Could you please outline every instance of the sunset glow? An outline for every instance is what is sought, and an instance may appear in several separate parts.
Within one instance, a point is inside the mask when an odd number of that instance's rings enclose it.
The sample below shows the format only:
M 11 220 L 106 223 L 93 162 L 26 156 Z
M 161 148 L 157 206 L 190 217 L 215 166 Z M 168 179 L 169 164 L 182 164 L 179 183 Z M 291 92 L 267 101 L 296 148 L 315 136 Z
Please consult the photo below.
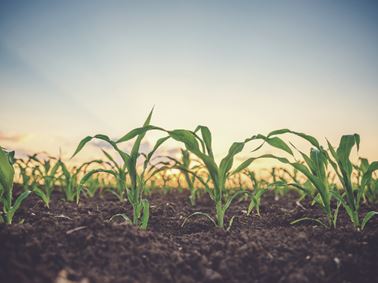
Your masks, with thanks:
M 66 158 L 71 155 L 82 136 L 103 133 L 115 138 L 140 125 L 150 109 L 155 105 L 153 123 L 169 129 L 178 128 L 194 129 L 198 124 L 208 125 L 214 134 L 215 155 L 223 156 L 232 142 L 280 128 L 288 128 L 312 134 L 324 142 L 326 137 L 336 144 L 342 134 L 359 133 L 362 138 L 360 155 L 378 160 L 378 143 L 377 112 L 378 94 L 377 20 L 374 10 L 377 4 L 373 1 L 357 6 L 348 1 L 293 1 L 270 3 L 263 1 L 239 1 L 239 5 L 224 1 L 148 1 L 141 3 L 133 1 L 65 1 L 59 2 L 37 1 L 1 1 L 0 8 L 0 88 L 1 101 L 0 124 L 0 144 L 16 151 L 19 155 L 41 151 L 56 155 L 61 151 Z M 93 147 L 78 157 L 83 160 L 101 153 Z

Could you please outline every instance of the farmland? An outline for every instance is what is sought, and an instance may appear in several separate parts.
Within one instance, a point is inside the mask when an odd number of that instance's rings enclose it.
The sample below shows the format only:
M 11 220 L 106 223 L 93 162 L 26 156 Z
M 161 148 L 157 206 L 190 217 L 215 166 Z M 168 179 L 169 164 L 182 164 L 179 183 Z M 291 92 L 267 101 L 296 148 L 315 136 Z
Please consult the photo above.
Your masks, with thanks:
M 0 283 L 376 283 L 378 277 L 378 0 L 265 1 L 257 0 L 178 1 L 166 0 L 94 0 L 88 1 L 0 0 Z
M 168 130 L 152 124 L 152 110 L 141 127 L 132 129 L 119 138 L 113 139 L 103 134 L 88 136 L 79 141 L 72 157 L 80 155 L 92 141 L 99 140 L 108 146 L 99 148 L 103 157 L 74 166 L 58 157 L 47 157 L 37 153 L 21 159 L 8 149 L 2 148 L 0 154 L 0 191 L 1 203 L 0 246 L 0 282 L 374 282 L 378 265 L 378 181 L 377 176 L 378 162 L 365 159 L 352 160 L 351 153 L 358 153 L 361 137 L 355 133 L 341 136 L 338 144 L 318 140 L 309 134 L 286 129 L 275 130 L 267 134 L 257 134 L 231 144 L 225 156 L 218 160 L 213 151 L 213 135 L 207 126 L 198 126 L 195 130 L 179 129 Z M 255 162 L 263 159 L 275 160 L 281 165 L 267 169 L 268 175 L 262 178 L 254 167 Z M 174 142 L 180 149 L 175 156 L 158 154 L 161 147 L 168 141 Z M 160 137 L 147 152 L 141 150 L 141 144 L 152 131 L 159 133 Z M 310 151 L 304 152 L 287 139 L 293 136 L 309 144 Z M 269 147 L 272 153 L 261 153 L 261 148 Z M 243 160 L 236 162 L 236 157 L 243 153 Z M 127 151 L 123 146 L 124 142 L 131 144 Z

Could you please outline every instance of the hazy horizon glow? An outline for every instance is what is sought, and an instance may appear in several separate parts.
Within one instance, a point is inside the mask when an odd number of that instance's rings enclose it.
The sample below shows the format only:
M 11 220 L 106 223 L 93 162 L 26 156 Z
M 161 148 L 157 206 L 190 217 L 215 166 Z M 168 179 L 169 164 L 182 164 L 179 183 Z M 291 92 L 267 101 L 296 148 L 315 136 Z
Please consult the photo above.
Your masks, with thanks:
M 194 129 L 198 124 L 207 125 L 213 131 L 214 147 L 219 156 L 223 156 L 232 142 L 241 140 L 258 133 L 265 134 L 277 128 L 288 128 L 313 135 L 324 142 L 326 137 L 336 144 L 342 134 L 360 133 L 362 139 L 360 155 L 378 161 L 378 51 L 378 1 L 287 1 L 0 1 L 0 145 L 16 150 L 19 154 L 45 151 L 57 156 L 60 148 L 68 157 L 83 136 L 103 133 L 115 138 L 142 124 L 150 109 L 155 105 L 153 123 L 169 129 L 176 128 Z M 81 158 L 89 158 L 101 154 L 92 147 Z

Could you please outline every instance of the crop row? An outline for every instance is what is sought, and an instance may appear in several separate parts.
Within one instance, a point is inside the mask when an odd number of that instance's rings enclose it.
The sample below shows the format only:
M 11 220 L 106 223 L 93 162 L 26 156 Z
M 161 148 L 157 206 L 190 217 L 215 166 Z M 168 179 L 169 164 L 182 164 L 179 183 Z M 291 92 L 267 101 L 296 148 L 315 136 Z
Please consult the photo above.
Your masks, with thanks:
M 16 212 L 24 200 L 32 193 L 38 196 L 49 209 L 52 192 L 60 187 L 67 201 L 79 203 L 82 196 L 90 198 L 105 191 L 113 193 L 121 203 L 129 203 L 133 209 L 132 215 L 118 214 L 126 221 L 144 229 L 148 227 L 150 211 L 148 196 L 154 188 L 159 186 L 166 190 L 175 180 L 176 187 L 190 190 L 190 202 L 195 207 L 198 196 L 207 193 L 214 205 L 213 215 L 199 211 L 187 216 L 184 221 L 183 226 L 192 217 L 199 215 L 206 217 L 216 226 L 223 229 L 231 229 L 234 216 L 225 224 L 225 215 L 233 201 L 240 199 L 248 199 L 250 204 L 246 208 L 248 216 L 255 210 L 258 214 L 262 196 L 267 191 L 272 189 L 277 196 L 282 196 L 288 190 L 297 190 L 301 199 L 308 198 L 323 211 L 324 217 L 318 219 L 307 217 L 295 220 L 293 224 L 303 221 L 314 221 L 328 228 L 336 228 L 340 208 L 344 208 L 356 230 L 362 230 L 371 218 L 378 213 L 372 210 L 361 216 L 360 209 L 362 204 L 378 202 L 378 181 L 374 172 L 378 170 L 378 161 L 369 163 L 367 159 L 360 158 L 359 164 L 353 164 L 350 157 L 353 149 L 359 150 L 360 138 L 357 134 L 342 136 L 337 147 L 333 146 L 327 139 L 327 146 L 323 147 L 316 138 L 306 134 L 284 129 L 274 131 L 266 135 L 259 134 L 232 144 L 224 158 L 217 162 L 213 152 L 211 131 L 205 126 L 199 126 L 193 131 L 182 129 L 168 130 L 151 125 L 152 110 L 143 126 L 132 130 L 118 140 L 113 140 L 102 134 L 85 137 L 79 144 L 73 155 L 78 155 L 93 138 L 107 143 L 118 157 L 102 148 L 104 159 L 95 160 L 70 168 L 61 159 L 51 158 L 43 159 L 36 154 L 24 159 L 14 159 L 14 152 L 8 152 L 0 147 L 0 201 L 2 205 L 0 221 L 10 224 Z M 250 168 L 257 159 L 274 159 L 286 166 L 279 168 L 272 168 L 271 177 L 266 179 L 257 178 L 255 172 Z M 183 145 L 180 156 L 155 156 L 159 148 L 168 140 L 174 140 Z M 141 143 L 149 131 L 157 131 L 163 135 L 148 153 L 141 152 Z M 234 166 L 234 158 L 252 141 L 260 142 L 259 146 L 252 151 L 253 157 L 246 158 L 239 166 Z M 311 145 L 310 153 L 302 152 L 281 136 L 293 134 Z M 22 191 L 15 197 L 13 191 L 15 172 L 19 181 L 22 185 Z M 258 151 L 265 145 L 272 147 L 278 153 L 257 155 Z M 121 148 L 121 143 L 132 142 L 132 148 L 128 153 Z

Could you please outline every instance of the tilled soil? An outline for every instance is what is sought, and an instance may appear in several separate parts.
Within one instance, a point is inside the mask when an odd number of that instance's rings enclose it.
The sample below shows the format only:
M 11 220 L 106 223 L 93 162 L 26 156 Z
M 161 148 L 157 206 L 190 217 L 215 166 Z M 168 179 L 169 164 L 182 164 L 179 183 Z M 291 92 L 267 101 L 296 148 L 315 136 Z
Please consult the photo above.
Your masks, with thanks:
M 278 200 L 268 194 L 263 197 L 260 217 L 256 215 L 248 216 L 243 211 L 248 203 L 243 202 L 235 203 L 228 212 L 228 216 L 237 216 L 229 233 L 218 229 L 205 217 L 193 217 L 181 228 L 182 220 L 194 211 L 213 212 L 211 200 L 204 198 L 200 199 L 196 207 L 191 207 L 186 193 L 172 192 L 167 194 L 155 193 L 150 197 L 151 207 L 150 225 L 148 231 L 143 231 L 133 226 L 118 222 L 108 222 L 111 216 L 118 213 L 130 213 L 130 207 L 127 203 L 123 204 L 109 196 L 83 199 L 79 206 L 64 201 L 59 193 L 55 194 L 49 210 L 35 196 L 29 197 L 15 217 L 15 223 L 23 219 L 23 224 L 0 225 L 0 282 L 12 283 L 37 282 L 54 282 L 58 283 L 79 282 L 83 283 L 132 282 L 320 282 L 378 282 L 378 217 L 372 220 L 363 232 L 355 231 L 343 211 L 339 214 L 338 229 L 328 229 L 313 223 L 290 225 L 291 221 L 306 216 L 317 217 L 322 215 L 320 209 L 303 202 L 303 207 L 296 204 L 296 195 L 290 194 Z M 362 208 L 364 214 L 367 208 Z

